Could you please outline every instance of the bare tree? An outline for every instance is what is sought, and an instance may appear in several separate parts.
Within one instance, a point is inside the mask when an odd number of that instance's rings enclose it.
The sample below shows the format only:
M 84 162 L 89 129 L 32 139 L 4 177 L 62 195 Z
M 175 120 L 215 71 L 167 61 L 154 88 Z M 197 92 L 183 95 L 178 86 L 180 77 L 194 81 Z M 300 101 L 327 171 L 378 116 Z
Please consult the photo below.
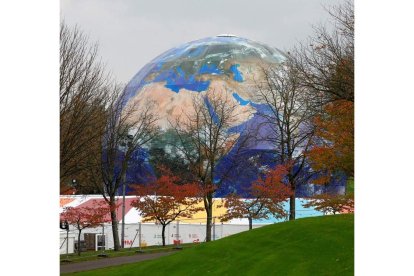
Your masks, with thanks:
M 313 104 L 314 111 L 319 113 L 315 120 L 317 130 L 316 134 L 317 138 L 314 141 L 312 157 L 313 161 L 318 160 L 324 162 L 313 162 L 313 168 L 320 171 L 326 179 L 330 179 L 333 171 L 340 171 L 353 179 L 353 147 L 354 127 L 353 123 L 354 117 L 354 15 L 353 1 L 347 0 L 342 5 L 326 8 L 331 18 L 332 31 L 321 25 L 314 28 L 314 34 L 293 50 L 289 58 L 296 71 L 299 84 L 310 93 L 309 102 Z M 326 168 L 323 173 L 321 168 Z
M 126 93 L 121 85 L 115 82 L 105 70 L 104 66 L 98 59 L 98 44 L 90 45 L 88 38 L 77 27 L 70 29 L 62 21 L 60 35 L 60 158 L 61 184 L 71 178 L 81 178 L 96 191 L 102 194 L 110 209 L 116 251 L 120 247 L 117 224 L 115 197 L 121 184 L 123 184 L 127 168 L 133 154 L 151 140 L 157 133 L 156 122 L 157 118 L 151 109 L 153 104 L 148 103 L 138 110 L 136 102 L 127 103 Z
M 110 208 L 112 227 L 114 242 L 114 250 L 119 250 L 120 246 L 116 213 L 117 203 L 115 198 L 118 194 L 119 188 L 125 183 L 125 177 L 128 166 L 133 160 L 133 155 L 142 148 L 157 135 L 158 128 L 156 124 L 158 118 L 153 112 L 153 107 L 151 103 L 143 105 L 144 107 L 138 110 L 136 109 L 137 103 L 128 103 L 125 91 L 119 86 L 114 86 L 113 91 L 106 107 L 106 124 L 104 134 L 101 139 L 101 147 L 99 153 L 93 159 L 93 163 L 90 167 L 89 179 L 94 186 L 102 195 Z
M 285 63 L 277 68 L 264 68 L 265 82 L 258 84 L 259 101 L 266 103 L 268 107 L 267 113 L 259 110 L 259 114 L 265 118 L 270 130 L 269 134 L 261 138 L 270 141 L 276 145 L 277 152 L 279 157 L 277 161 L 290 167 L 287 177 L 289 184 L 294 192 L 298 184 L 306 184 L 313 173 L 305 172 L 308 165 L 306 154 L 312 145 L 315 130 L 312 122 L 316 114 L 321 114 L 326 103 L 338 100 L 354 101 L 354 15 L 352 2 L 348 1 L 344 5 L 327 9 L 333 20 L 333 31 L 329 31 L 323 26 L 314 27 L 315 34 L 297 47 L 289 54 Z M 290 220 L 295 219 L 295 194 L 290 199 Z
M 96 142 L 103 133 L 105 122 L 104 112 L 107 99 L 107 93 L 112 80 L 102 64 L 98 59 L 98 44 L 91 45 L 86 35 L 76 27 L 71 29 L 63 22 L 61 22 L 60 35 L 60 178 L 61 184 L 72 178 L 78 178 L 85 170 L 89 164 L 88 158 L 97 151 Z
M 240 116 L 248 116 L 245 110 L 240 109 L 240 105 L 235 101 L 231 99 L 225 91 L 218 92 L 211 90 L 204 95 L 197 95 L 193 97 L 191 112 L 185 113 L 173 124 L 173 128 L 176 132 L 179 140 L 176 146 L 186 161 L 195 179 L 200 185 L 203 192 L 203 196 L 204 208 L 207 216 L 206 221 L 206 242 L 211 241 L 211 233 L 213 202 L 214 193 L 220 188 L 223 182 L 228 178 L 231 171 L 241 164 L 241 160 L 240 156 L 247 145 L 250 137 L 246 132 L 242 136 L 229 130 L 240 122 Z M 227 166 L 225 170 L 218 172 L 217 167 L 226 155 L 227 157 L 232 150 L 232 156 L 226 160 Z
M 257 95 L 258 101 L 266 104 L 267 110 L 258 110 L 258 115 L 265 119 L 261 127 L 266 127 L 269 131 L 257 138 L 270 142 L 275 146 L 277 154 L 277 158 L 276 162 L 287 167 L 287 172 L 286 176 L 290 187 L 293 193 L 290 197 L 290 203 L 289 220 L 295 219 L 295 192 L 298 184 L 305 183 L 311 176 L 304 177 L 304 173 L 306 166 L 306 156 L 305 154 L 310 146 L 314 131 L 312 123 L 313 114 L 314 110 L 310 98 L 310 93 L 300 85 L 297 71 L 291 64 L 288 59 L 284 64 L 276 68 L 264 68 L 263 71 L 265 81 L 261 83 L 257 83 Z
M 354 9 L 352 1 L 346 1 L 344 4 L 336 7 L 326 8 L 331 17 L 333 26 L 333 31 L 329 31 L 322 25 L 314 27 L 315 33 L 304 42 L 295 47 L 290 56 L 299 75 L 301 85 L 314 92 L 314 96 L 318 97 L 322 104 L 330 101 L 341 100 L 354 101 Z

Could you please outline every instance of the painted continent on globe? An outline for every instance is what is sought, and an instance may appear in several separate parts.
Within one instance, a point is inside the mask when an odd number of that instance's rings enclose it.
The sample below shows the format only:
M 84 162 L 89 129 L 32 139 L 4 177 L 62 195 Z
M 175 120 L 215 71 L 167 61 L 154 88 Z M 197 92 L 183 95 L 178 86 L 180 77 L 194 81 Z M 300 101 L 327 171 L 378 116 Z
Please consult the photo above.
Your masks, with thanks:
M 240 109 L 248 110 L 252 112 L 239 112 L 239 114 L 250 114 L 254 113 L 255 90 L 258 82 L 263 81 L 262 68 L 281 63 L 285 58 L 284 54 L 280 51 L 263 44 L 246 39 L 228 35 L 207 38 L 187 43 L 163 53 L 145 66 L 134 76 L 127 86 L 129 104 L 136 103 L 139 110 L 140 105 L 150 101 L 155 104 L 160 126 L 165 129 L 169 126 L 168 121 L 174 121 L 183 111 L 191 114 L 192 98 L 197 94 L 201 95 L 214 91 L 218 93 L 227 93 L 227 97 L 239 103 Z M 250 118 L 238 118 L 238 123 L 244 122 Z

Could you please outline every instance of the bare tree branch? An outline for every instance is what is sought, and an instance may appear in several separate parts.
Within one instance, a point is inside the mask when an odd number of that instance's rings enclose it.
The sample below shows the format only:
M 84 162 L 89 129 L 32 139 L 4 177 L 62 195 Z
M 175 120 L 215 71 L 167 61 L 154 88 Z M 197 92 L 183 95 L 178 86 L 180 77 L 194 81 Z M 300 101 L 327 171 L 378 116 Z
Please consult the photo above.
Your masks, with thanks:
M 206 237 L 207 242 L 211 240 L 211 235 L 212 209 L 213 203 L 212 199 L 215 192 L 229 175 L 230 171 L 236 166 L 240 159 L 233 158 L 228 166 L 227 170 L 218 174 L 217 167 L 224 157 L 234 150 L 236 155 L 246 148 L 250 136 L 246 133 L 242 136 L 230 131 L 231 128 L 238 124 L 239 117 L 248 115 L 235 100 L 229 97 L 227 91 L 218 91 L 210 90 L 205 95 L 196 94 L 193 98 L 191 112 L 187 113 L 183 112 L 181 117 L 174 122 L 169 122 L 179 138 L 179 142 L 175 145 L 189 164 L 195 178 L 202 188 L 204 192 L 203 200 L 207 216 Z

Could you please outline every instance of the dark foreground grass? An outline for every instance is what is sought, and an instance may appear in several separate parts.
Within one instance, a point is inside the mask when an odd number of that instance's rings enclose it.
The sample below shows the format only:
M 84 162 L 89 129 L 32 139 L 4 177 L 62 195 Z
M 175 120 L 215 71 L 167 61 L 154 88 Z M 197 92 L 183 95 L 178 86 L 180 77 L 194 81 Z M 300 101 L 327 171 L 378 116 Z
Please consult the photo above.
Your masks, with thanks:
M 75 275 L 204 275 L 208 274 L 217 275 L 353 275 L 354 265 L 354 218 L 353 214 L 306 218 L 263 227 L 235 235 L 216 241 L 199 245 L 182 251 L 172 255 L 153 260 L 78 273 Z

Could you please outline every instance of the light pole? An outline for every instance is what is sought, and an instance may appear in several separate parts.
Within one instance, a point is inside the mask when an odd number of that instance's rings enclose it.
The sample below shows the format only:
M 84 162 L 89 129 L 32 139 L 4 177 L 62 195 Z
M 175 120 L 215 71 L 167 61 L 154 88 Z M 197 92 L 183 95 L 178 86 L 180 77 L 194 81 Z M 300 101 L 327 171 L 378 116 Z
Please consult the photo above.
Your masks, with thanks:
M 126 175 L 126 169 L 122 176 L 122 217 L 121 236 L 121 247 L 124 248 L 124 243 L 125 243 L 124 239 L 125 235 L 125 197 L 126 187 L 125 183 Z M 126 137 L 127 141 L 126 145 L 127 149 L 126 150 L 128 151 L 131 144 L 132 144 L 133 136 L 131 135 L 127 135 Z M 124 158 L 126 157 L 126 153 L 125 152 Z M 127 163 L 126 167 L 128 165 Z

